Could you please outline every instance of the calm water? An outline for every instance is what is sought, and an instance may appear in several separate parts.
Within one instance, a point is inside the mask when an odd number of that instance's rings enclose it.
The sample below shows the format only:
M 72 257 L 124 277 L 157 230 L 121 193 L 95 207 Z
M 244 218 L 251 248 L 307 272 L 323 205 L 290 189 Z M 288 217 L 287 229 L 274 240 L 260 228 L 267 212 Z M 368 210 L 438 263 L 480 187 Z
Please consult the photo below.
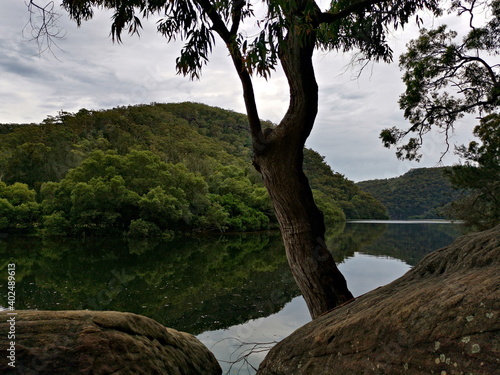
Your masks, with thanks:
M 167 242 L 156 240 L 92 239 L 83 240 L 67 239 L 0 238 L 0 306 L 6 306 L 6 269 L 8 263 L 16 263 L 16 309 L 56 310 L 81 309 L 130 311 L 150 317 L 167 326 L 193 333 L 214 352 L 226 373 L 255 374 L 252 366 L 257 367 L 270 346 L 310 320 L 306 306 L 290 274 L 279 233 L 260 233 L 256 234 L 209 236 L 178 239 Z M 418 222 L 388 222 L 380 223 L 354 222 L 340 225 L 331 230 L 327 242 L 354 295 L 359 295 L 391 281 L 402 275 L 430 251 L 447 245 L 460 234 L 461 227 L 457 224 Z

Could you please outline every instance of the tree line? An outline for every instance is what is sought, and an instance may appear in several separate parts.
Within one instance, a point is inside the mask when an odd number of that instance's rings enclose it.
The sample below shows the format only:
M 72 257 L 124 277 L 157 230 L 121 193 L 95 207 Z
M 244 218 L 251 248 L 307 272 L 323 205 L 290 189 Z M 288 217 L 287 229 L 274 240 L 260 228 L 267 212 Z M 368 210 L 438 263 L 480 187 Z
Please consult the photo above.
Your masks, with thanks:
M 442 219 L 447 218 L 444 211 L 444 207 L 461 196 L 461 192 L 454 188 L 444 172 L 451 169 L 449 167 L 438 167 L 434 168 L 418 168 L 412 169 L 403 175 L 395 178 L 371 180 L 356 183 L 360 188 L 372 194 L 378 199 L 387 207 L 390 218 L 397 220 L 420 219 Z
M 34 231 L 47 235 L 94 235 L 114 233 L 130 236 L 173 236 L 176 232 L 197 231 L 256 231 L 278 227 L 271 203 L 260 176 L 251 165 L 251 143 L 245 116 L 234 112 L 193 103 L 165 104 L 154 103 L 150 105 L 129 106 L 97 111 L 81 110 L 76 113 L 61 112 L 56 116 L 50 116 L 39 124 L 0 124 L 0 229 L 12 231 Z M 316 199 L 328 223 L 352 219 L 387 219 L 386 208 L 372 196 L 338 173 L 334 173 L 317 152 L 306 148 L 304 168 L 308 176 Z M 269 129 L 275 125 L 267 122 Z

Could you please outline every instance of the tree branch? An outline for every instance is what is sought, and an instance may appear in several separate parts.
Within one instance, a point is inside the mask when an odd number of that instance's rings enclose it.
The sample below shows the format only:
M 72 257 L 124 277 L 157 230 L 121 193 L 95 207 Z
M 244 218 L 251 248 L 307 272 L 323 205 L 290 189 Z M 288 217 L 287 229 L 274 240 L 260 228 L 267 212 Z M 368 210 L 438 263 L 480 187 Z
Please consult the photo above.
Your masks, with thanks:
M 233 0 L 233 8 L 232 25 L 230 30 L 230 34 L 232 35 L 236 35 L 239 29 L 240 23 L 241 23 L 242 11 L 243 7 L 245 4 L 245 0 Z
M 241 11 L 244 1 L 238 3 L 239 11 L 233 14 L 233 24 L 230 31 L 227 29 L 226 25 L 209 0 L 195 0 L 206 13 L 212 23 L 213 30 L 215 30 L 226 44 L 228 50 L 243 87 L 243 94 L 253 142 L 254 150 L 262 149 L 264 140 L 260 118 L 258 113 L 253 84 L 250 74 L 244 65 L 243 60 L 243 56 L 236 41 L 236 38 L 240 21 L 235 21 L 234 16 L 238 14 L 241 21 Z
M 478 56 L 461 56 L 462 59 L 467 62 L 475 61 L 481 63 L 486 69 L 494 85 L 498 84 L 498 80 L 491 66 L 483 59 Z
M 52 50 L 53 45 L 54 46 L 58 47 L 54 40 L 61 39 L 66 35 L 62 33 L 62 28 L 57 26 L 57 22 L 60 16 L 54 9 L 55 5 L 53 1 L 51 1 L 44 6 L 41 6 L 34 2 L 34 0 L 30 0 L 27 4 L 29 15 L 29 20 L 23 30 L 29 25 L 32 39 L 37 42 L 40 55 L 48 50 L 55 56 Z M 40 24 L 36 23 L 39 18 Z

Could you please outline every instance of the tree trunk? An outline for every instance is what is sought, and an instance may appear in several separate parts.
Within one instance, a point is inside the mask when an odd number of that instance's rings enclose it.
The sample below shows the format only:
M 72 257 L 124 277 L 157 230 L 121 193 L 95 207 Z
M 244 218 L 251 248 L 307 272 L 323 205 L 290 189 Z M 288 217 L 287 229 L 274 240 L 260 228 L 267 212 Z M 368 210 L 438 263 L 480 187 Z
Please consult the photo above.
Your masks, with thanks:
M 254 165 L 261 174 L 265 185 L 270 195 L 281 230 L 291 271 L 302 293 L 313 319 L 333 308 L 353 298 L 324 241 L 325 228 L 323 215 L 316 205 L 307 179 L 303 171 L 303 149 L 314 123 L 318 107 L 318 89 L 312 63 L 312 55 L 315 47 L 316 35 L 311 29 L 301 30 L 301 20 L 305 11 L 311 4 L 309 0 L 296 0 L 287 10 L 287 34 L 280 48 L 280 59 L 290 87 L 290 102 L 288 110 L 280 124 L 274 129 L 262 130 L 256 104 L 251 76 L 244 64 L 244 57 L 239 49 L 235 47 L 236 30 L 239 24 L 238 20 L 229 31 L 208 1 L 197 0 L 201 7 L 207 12 L 213 23 L 214 28 L 225 42 L 241 82 L 251 132 L 254 155 Z
M 280 226 L 290 268 L 306 302 L 313 319 L 340 304 L 354 298 L 347 287 L 345 279 L 336 266 L 333 258 L 324 241 L 325 227 L 322 213 L 315 204 L 308 180 L 303 171 L 303 150 L 305 142 L 311 131 L 315 120 L 318 106 L 318 88 L 315 78 L 312 62 L 312 55 L 314 48 L 314 35 L 302 36 L 293 31 L 287 35 L 286 44 L 282 49 L 280 57 L 290 88 L 290 103 L 288 111 L 279 125 L 274 129 L 265 133 L 261 139 L 254 143 L 254 165 L 261 174 L 265 185 L 270 195 Z
M 331 254 L 327 248 L 324 239 L 325 227 L 322 213 L 315 204 L 308 181 L 302 170 L 302 150 L 292 149 L 287 145 L 286 138 L 277 143 L 263 156 L 256 157 L 255 163 L 262 176 L 267 189 L 270 195 L 280 226 L 290 268 L 306 302 L 311 315 L 313 319 L 338 305 L 343 303 L 353 298 L 347 287 L 346 281 L 338 269 Z

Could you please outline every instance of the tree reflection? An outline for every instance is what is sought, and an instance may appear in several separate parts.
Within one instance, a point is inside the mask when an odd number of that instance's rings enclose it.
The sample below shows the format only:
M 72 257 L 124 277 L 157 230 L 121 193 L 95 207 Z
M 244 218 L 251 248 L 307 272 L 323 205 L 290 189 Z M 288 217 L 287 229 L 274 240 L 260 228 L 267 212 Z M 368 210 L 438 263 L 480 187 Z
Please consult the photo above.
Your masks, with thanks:
M 128 311 L 151 317 L 164 325 L 197 334 L 204 331 L 225 328 L 280 311 L 286 303 L 299 294 L 288 267 L 280 235 L 276 231 L 252 234 L 186 237 L 165 241 L 159 239 L 127 240 L 123 238 L 72 239 L 0 238 L 0 267 L 5 269 L 8 263 L 16 262 L 16 309 L 56 310 L 79 309 Z M 413 265 L 430 251 L 449 244 L 459 233 L 459 226 L 443 224 L 377 224 L 342 223 L 330 229 L 327 242 L 337 262 L 341 263 L 358 252 L 379 256 L 391 256 Z M 1 272 L 0 283 L 5 284 L 7 272 Z M 2 288 L 3 296 L 0 305 L 4 305 L 6 289 Z
M 168 242 L 151 240 L 129 242 L 120 238 L 79 240 L 73 239 L 48 239 L 41 241 L 36 239 L 12 238 L 1 243 L 2 258 L 8 263 L 7 254 L 13 254 L 18 270 L 18 309 L 38 309 L 42 310 L 83 309 L 129 311 L 149 316 L 168 326 L 195 333 L 210 329 L 224 328 L 250 319 L 269 315 L 280 310 L 286 302 L 299 294 L 289 271 L 279 233 L 265 233 L 214 237 L 178 238 Z

